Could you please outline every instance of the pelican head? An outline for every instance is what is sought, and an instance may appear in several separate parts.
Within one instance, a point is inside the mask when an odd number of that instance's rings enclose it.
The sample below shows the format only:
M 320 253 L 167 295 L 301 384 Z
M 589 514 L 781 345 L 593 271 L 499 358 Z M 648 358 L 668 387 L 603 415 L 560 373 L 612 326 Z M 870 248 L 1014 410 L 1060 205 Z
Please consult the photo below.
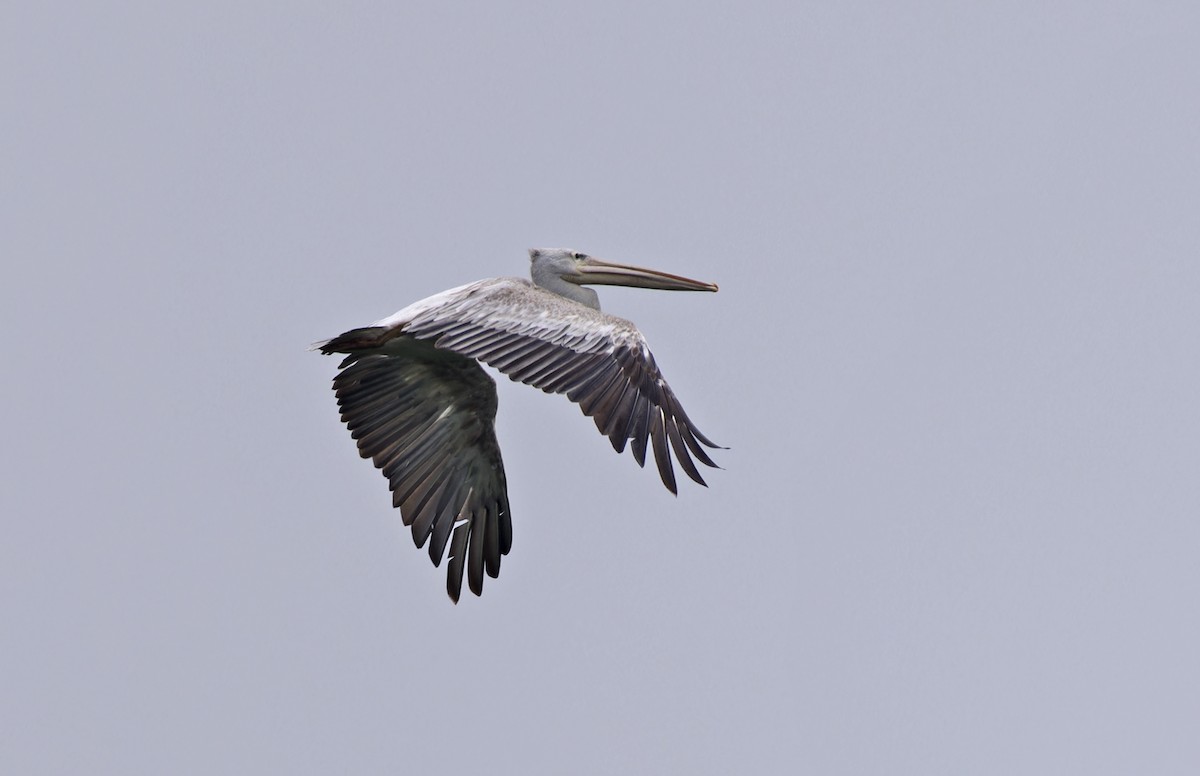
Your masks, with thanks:
M 577 251 L 562 249 L 534 249 L 529 250 L 531 261 L 531 276 L 535 285 L 599 310 L 598 295 L 593 290 L 581 287 L 585 285 L 615 285 L 665 290 L 707 291 L 717 292 L 717 284 L 704 282 L 655 270 L 601 260 Z

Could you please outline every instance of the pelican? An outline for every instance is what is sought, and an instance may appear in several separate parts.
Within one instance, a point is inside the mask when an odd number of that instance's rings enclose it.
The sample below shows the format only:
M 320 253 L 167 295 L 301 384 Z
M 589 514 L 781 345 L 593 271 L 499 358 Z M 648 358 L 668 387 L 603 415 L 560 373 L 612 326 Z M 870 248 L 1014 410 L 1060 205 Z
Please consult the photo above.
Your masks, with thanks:
M 619 454 L 629 441 L 635 461 L 643 468 L 649 444 L 663 484 L 677 494 L 671 451 L 691 480 L 706 485 L 692 458 L 718 469 L 702 446 L 719 449 L 695 427 L 661 374 L 641 332 L 629 321 L 601 312 L 596 291 L 585 285 L 617 285 L 667 290 L 718 291 L 717 285 L 648 269 L 604 261 L 579 252 L 559 249 L 530 249 L 532 282 L 512 277 L 485 279 L 431 296 L 369 326 L 353 329 L 313 346 L 325 354 L 346 354 L 332 383 L 342 416 L 363 458 L 370 458 L 388 480 L 392 498 L 419 549 L 428 541 L 432 563 L 439 567 L 449 541 L 447 592 L 458 603 L 465 566 L 471 592 L 481 595 L 484 573 L 495 579 L 513 538 L 504 468 L 494 426 L 498 402 L 495 381 L 479 366 L 482 361 L 517 381 L 554 393 L 564 394 L 592 419 Z

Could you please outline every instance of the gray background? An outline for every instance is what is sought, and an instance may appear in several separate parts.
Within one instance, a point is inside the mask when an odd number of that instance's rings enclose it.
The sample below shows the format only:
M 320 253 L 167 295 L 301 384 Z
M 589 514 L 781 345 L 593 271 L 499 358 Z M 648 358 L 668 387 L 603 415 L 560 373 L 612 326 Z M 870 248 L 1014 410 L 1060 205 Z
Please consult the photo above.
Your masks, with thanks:
M 1187 3 L 865 4 L 607 2 L 586 8 L 555 3 L 402 5 L 196 4 L 8 4 L 0 16 L 3 384 L 0 771 L 7 773 L 1039 773 L 1195 773 L 1200 771 L 1200 512 L 1197 301 L 1200 290 L 1200 19 Z M 727 446 L 706 490 L 686 483 L 678 499 L 604 440 L 568 401 L 502 380 L 499 428 L 511 484 L 516 543 L 499 579 L 456 607 L 392 510 L 382 477 L 357 457 L 328 389 L 336 364 L 305 347 L 450 286 L 493 275 L 526 275 L 528 246 L 561 246 L 721 283 L 719 295 L 600 289 L 605 309 L 637 321 L 699 428 Z

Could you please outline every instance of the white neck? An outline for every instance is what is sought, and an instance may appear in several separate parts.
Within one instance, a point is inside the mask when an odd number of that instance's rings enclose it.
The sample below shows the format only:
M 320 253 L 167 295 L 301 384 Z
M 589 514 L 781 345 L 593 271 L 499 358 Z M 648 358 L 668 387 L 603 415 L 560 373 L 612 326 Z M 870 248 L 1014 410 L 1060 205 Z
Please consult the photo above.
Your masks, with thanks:
M 597 294 L 593 289 L 574 284 L 563 279 L 560 274 L 550 271 L 546 267 L 535 264 L 531 272 L 533 283 L 537 286 L 551 292 L 572 300 L 596 310 L 600 310 L 599 299 Z

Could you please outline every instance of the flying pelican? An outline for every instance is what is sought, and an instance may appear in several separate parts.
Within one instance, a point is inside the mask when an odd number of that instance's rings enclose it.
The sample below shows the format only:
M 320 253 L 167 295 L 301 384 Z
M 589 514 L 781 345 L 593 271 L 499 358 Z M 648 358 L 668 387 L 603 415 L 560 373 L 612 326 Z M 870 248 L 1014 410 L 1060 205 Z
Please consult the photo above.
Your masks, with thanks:
M 530 249 L 532 282 L 510 277 L 481 280 L 428 297 L 372 325 L 351 330 L 313 347 L 325 354 L 347 353 L 333 382 L 341 414 L 361 454 L 381 470 L 418 549 L 429 540 L 429 555 L 437 567 L 450 541 L 447 590 L 454 603 L 459 600 L 465 564 L 470 590 L 480 596 L 484 573 L 497 578 L 501 559 L 511 548 L 512 530 L 505 474 L 494 427 L 497 405 L 496 383 L 478 364 L 487 363 L 513 379 L 552 393 L 562 393 L 579 406 L 620 453 L 631 440 L 633 456 L 642 467 L 650 444 L 661 479 L 670 492 L 677 493 L 669 446 L 689 478 L 706 485 L 691 457 L 716 468 L 702 447 L 719 448 L 693 425 L 658 369 L 644 337 L 631 322 L 601 312 L 596 292 L 583 284 L 607 284 L 669 290 L 718 291 L 715 285 L 657 271 L 604 261 L 571 250 Z

